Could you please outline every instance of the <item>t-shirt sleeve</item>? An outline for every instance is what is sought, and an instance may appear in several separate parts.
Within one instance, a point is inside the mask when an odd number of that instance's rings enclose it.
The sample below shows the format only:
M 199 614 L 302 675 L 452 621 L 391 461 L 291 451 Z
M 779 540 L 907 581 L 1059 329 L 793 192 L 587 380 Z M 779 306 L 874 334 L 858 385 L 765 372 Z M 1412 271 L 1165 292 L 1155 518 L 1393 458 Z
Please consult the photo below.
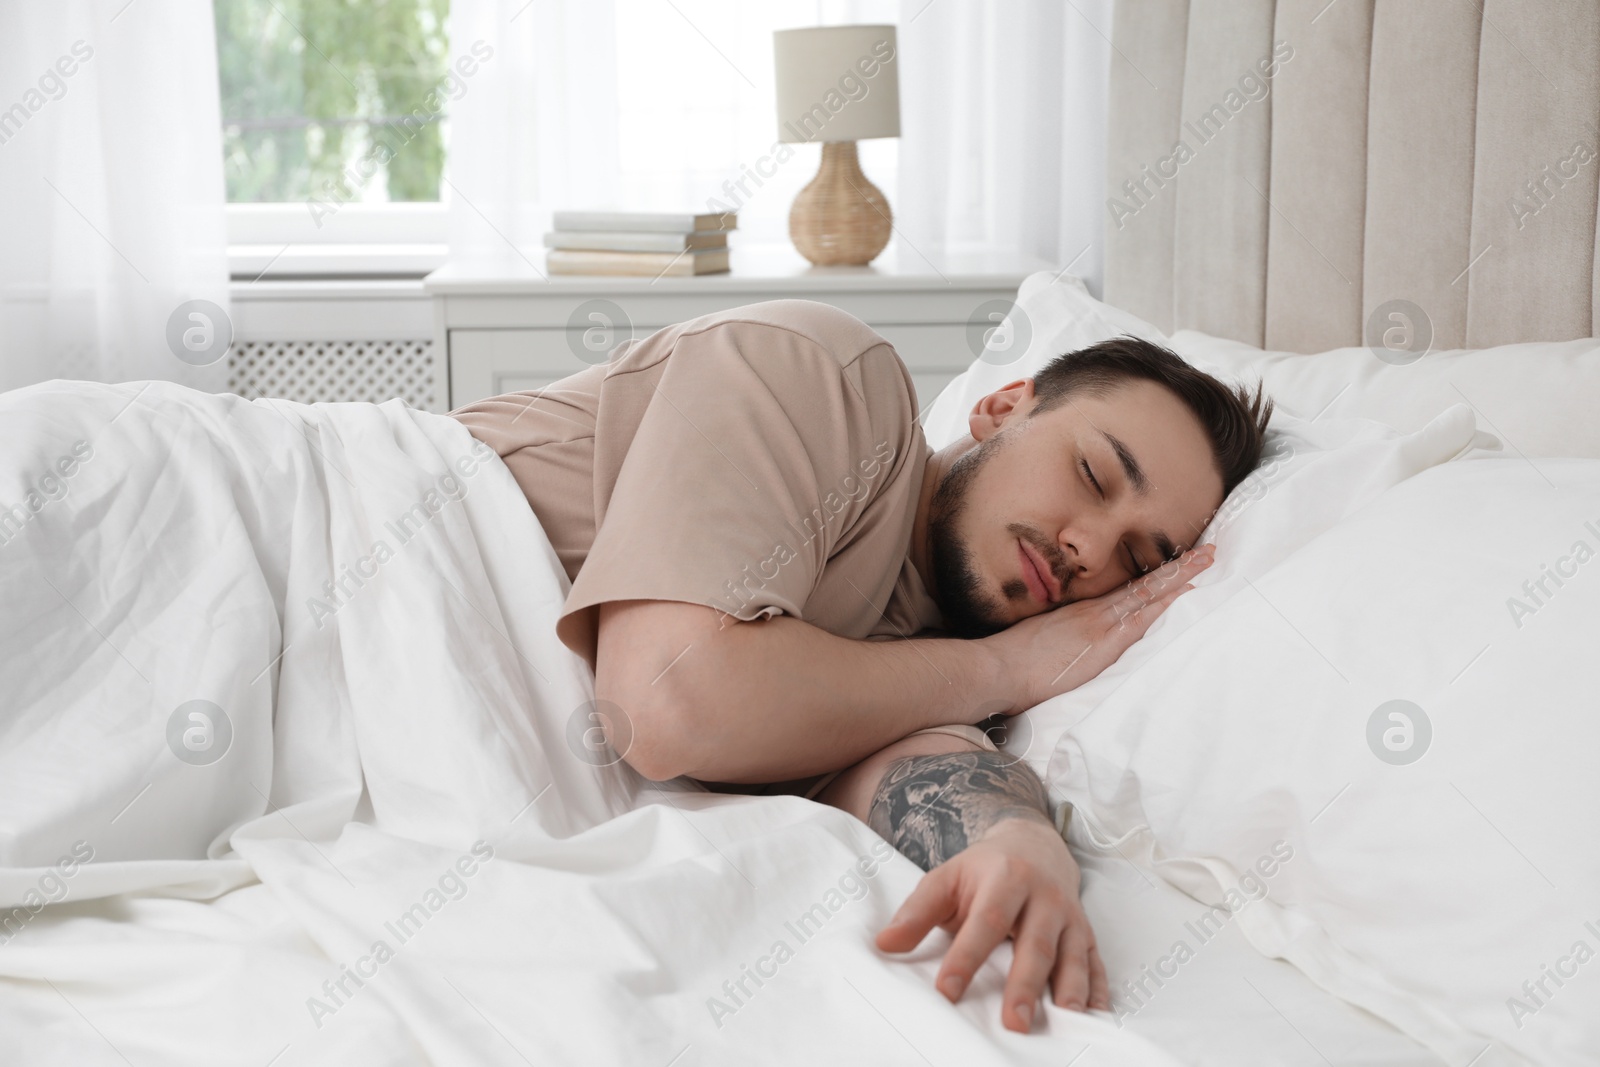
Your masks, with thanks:
M 898 389 L 903 370 L 886 344 L 848 365 L 807 336 L 771 324 L 733 321 L 679 338 L 659 375 L 625 371 L 607 380 L 606 389 L 650 388 L 648 400 L 604 508 L 593 545 L 571 589 L 556 630 L 563 642 L 593 663 L 599 603 L 616 600 L 655 599 L 702 604 L 744 621 L 782 613 L 804 618 L 803 608 L 827 561 L 867 508 L 897 455 L 898 438 L 888 439 L 874 412 L 888 404 L 896 412 L 907 405 L 903 397 L 867 402 L 870 390 Z M 597 426 L 597 448 L 604 448 L 605 426 Z

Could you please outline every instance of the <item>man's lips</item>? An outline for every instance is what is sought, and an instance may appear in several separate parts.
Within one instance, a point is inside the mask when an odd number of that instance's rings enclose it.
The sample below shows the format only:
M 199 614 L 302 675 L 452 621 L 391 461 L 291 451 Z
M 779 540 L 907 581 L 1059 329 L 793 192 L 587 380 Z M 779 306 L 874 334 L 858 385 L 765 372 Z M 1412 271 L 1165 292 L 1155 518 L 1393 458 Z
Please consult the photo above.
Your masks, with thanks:
M 1052 570 L 1033 547 L 1020 538 L 1018 543 L 1023 562 L 1023 577 L 1036 597 L 1047 603 L 1057 603 L 1061 597 L 1061 587 Z

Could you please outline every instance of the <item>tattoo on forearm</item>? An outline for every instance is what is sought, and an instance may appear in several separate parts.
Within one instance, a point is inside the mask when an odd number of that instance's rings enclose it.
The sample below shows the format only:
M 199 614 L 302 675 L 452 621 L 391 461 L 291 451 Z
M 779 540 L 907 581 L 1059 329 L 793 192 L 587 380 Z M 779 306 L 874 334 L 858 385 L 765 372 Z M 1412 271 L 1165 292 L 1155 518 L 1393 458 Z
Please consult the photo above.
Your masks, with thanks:
M 1034 818 L 1051 825 L 1047 794 L 1041 781 L 1024 763 L 1002 753 L 976 751 L 900 758 L 889 766 L 873 798 L 868 821 L 870 827 L 925 870 L 931 870 L 979 839 L 994 824 L 1004 818 Z

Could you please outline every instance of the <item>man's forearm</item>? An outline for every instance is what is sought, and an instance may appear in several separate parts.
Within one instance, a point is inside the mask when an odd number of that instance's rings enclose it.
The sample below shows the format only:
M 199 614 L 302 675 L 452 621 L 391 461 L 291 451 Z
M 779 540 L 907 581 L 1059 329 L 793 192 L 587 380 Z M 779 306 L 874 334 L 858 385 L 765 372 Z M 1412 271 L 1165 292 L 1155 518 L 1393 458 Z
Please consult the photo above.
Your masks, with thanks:
M 596 695 L 613 701 L 637 722 L 641 751 L 629 762 L 655 779 L 683 773 L 707 781 L 742 783 L 788 780 L 847 767 L 926 726 L 979 721 L 1007 702 L 1009 682 L 983 641 L 927 638 L 886 641 L 862 641 L 839 637 L 802 621 L 780 616 L 758 622 L 719 621 L 709 608 L 704 616 L 690 615 L 676 658 L 657 664 L 645 650 L 661 644 L 651 620 L 684 619 L 643 601 L 642 608 L 602 631 Z
M 942 732 L 909 736 L 840 773 L 816 799 L 841 809 L 863 821 L 924 869 L 930 870 L 972 845 L 1002 821 L 1017 820 L 1045 829 L 1065 849 L 1065 844 L 1051 819 L 1048 795 L 1041 781 L 1025 763 L 1007 754 L 977 748 L 972 742 Z
M 1042 783 L 1027 765 L 1006 754 L 984 750 L 900 757 L 888 766 L 874 792 L 867 821 L 872 829 L 925 870 L 931 870 L 982 838 L 996 824 L 1007 819 L 1022 819 L 1053 828 L 1047 795 Z

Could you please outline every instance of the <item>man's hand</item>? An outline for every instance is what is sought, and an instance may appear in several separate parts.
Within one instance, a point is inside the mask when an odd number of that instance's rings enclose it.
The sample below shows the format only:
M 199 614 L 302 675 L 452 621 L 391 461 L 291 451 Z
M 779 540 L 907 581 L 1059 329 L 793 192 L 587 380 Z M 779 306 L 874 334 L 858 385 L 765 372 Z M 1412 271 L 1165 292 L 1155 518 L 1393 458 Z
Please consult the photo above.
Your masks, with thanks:
M 1080 871 L 1049 815 L 1049 800 L 1042 783 L 1027 765 L 1001 752 L 974 749 L 974 743 L 944 734 L 919 734 L 905 739 L 841 774 L 818 798 L 854 814 L 928 872 L 875 941 L 882 952 L 909 952 L 937 925 L 955 936 L 937 979 L 937 987 L 952 1001 L 959 999 L 988 955 L 1007 937 L 1015 938 L 1015 954 L 1004 997 L 1001 1020 L 1009 1029 L 1027 1033 L 1047 979 L 1058 1005 L 1076 1009 L 1109 1006 L 1106 978 L 1078 898 Z
M 1189 583 L 1213 563 L 1215 546 L 1208 543 L 1101 597 L 1073 602 L 1021 621 L 1006 630 L 981 640 L 990 646 L 1017 681 L 1021 699 L 1013 710 L 1020 712 L 1096 677 L 1141 636 L 1175 598 L 1192 587 Z
M 936 924 L 955 936 L 936 980 L 936 987 L 953 1002 L 958 1001 L 989 954 L 1008 936 L 1015 940 L 1014 958 L 1004 992 L 1002 1023 L 1009 1029 L 1024 1033 L 1030 1030 L 1036 1004 L 1048 979 L 1056 1005 L 1070 1009 L 1110 1009 L 1107 981 L 1091 929 L 1078 899 L 1080 871 L 1061 836 L 1047 822 L 1034 818 L 1010 818 L 994 823 L 980 839 L 927 874 L 875 941 L 884 952 L 908 952 L 916 948 Z

